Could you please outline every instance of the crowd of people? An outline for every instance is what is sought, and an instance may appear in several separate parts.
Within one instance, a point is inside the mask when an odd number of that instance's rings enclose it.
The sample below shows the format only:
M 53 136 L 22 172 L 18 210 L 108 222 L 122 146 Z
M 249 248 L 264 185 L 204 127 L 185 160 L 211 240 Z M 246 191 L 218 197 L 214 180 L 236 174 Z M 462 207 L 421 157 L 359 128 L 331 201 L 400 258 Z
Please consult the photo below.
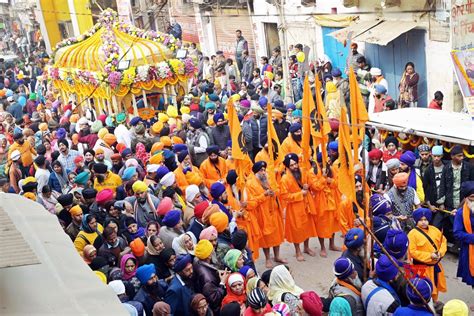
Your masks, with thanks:
M 441 303 L 438 294 L 447 290 L 442 260 L 447 251 L 448 240 L 460 248 L 457 276 L 474 288 L 474 168 L 459 145 L 447 148 L 435 143 L 412 146 L 408 143 L 400 144 L 400 137 L 368 129 L 362 154 L 368 157 L 354 166 L 356 199 L 344 196 L 338 188 L 339 156 L 339 122 L 342 106 L 351 111 L 347 81 L 340 70 L 325 65 L 301 74 L 296 57 L 290 57 L 293 96 L 303 96 L 301 77 L 307 75 L 320 76 L 325 84 L 324 98 L 331 127 L 326 158 L 319 151 L 311 161 L 303 161 L 301 102 L 285 103 L 280 51 L 276 48 L 271 59 L 262 56 L 260 69 L 254 67 L 244 38 L 238 30 L 236 60 L 226 59 L 221 51 L 212 58 L 202 57 L 194 45 L 190 47 L 199 65 L 190 94 L 178 97 L 177 104 L 165 104 L 151 121 L 124 113 L 97 113 L 86 105 L 63 99 L 59 91 L 21 65 L 0 61 L 0 192 L 19 194 L 40 204 L 57 219 L 81 258 L 102 281 L 112 288 L 131 315 L 323 315 L 411 315 L 416 314 L 469 315 L 468 307 L 460 299 Z M 334 280 L 325 294 L 298 287 L 279 246 L 285 241 L 293 244 L 297 262 L 317 255 L 326 259 L 329 251 L 341 253 L 333 264 Z M 370 95 L 387 95 L 380 69 L 368 68 L 354 44 L 350 61 L 355 59 L 360 88 L 370 110 L 373 99 L 375 112 L 389 107 L 388 100 L 382 105 Z M 414 65 L 408 62 L 401 86 L 403 106 L 417 106 Z M 241 144 L 233 144 L 229 126 L 227 102 L 232 95 L 242 130 Z M 239 175 L 231 149 L 237 145 L 251 158 L 244 171 L 244 187 L 238 187 Z M 282 163 L 274 164 L 268 149 L 270 123 L 274 128 L 281 146 Z M 255 263 L 263 252 L 266 270 L 258 271 Z M 310 242 L 312 238 L 318 238 L 320 249 L 317 254 Z M 414 266 L 423 274 L 406 277 Z M 32 61 L 41 70 L 43 55 Z M 344 245 L 337 245 L 336 234 L 342 234 Z M 271 118 L 267 116 L 267 104 L 272 106 Z M 302 50 L 302 44 L 297 44 L 294 56 Z

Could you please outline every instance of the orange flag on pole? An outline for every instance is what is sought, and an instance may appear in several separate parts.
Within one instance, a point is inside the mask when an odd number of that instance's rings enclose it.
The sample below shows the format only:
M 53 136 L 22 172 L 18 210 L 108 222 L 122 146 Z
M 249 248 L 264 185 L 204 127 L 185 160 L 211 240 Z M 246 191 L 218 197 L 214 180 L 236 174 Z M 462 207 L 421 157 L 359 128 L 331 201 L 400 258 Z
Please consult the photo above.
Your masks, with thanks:
M 349 126 L 347 120 L 347 110 L 342 106 L 341 115 L 341 119 L 339 127 L 339 131 L 338 146 L 339 157 L 338 186 L 339 190 L 349 199 L 355 200 L 354 164 L 353 153 L 351 145 L 351 138 Z
M 232 96 L 227 103 L 228 118 L 231 137 L 232 143 L 232 157 L 235 161 L 236 172 L 238 176 L 237 182 L 237 186 L 239 189 L 243 189 L 245 185 L 246 175 L 249 164 L 251 167 L 251 161 L 249 156 L 245 151 L 245 140 L 237 114 L 234 105 L 234 96 Z
M 303 166 L 309 169 L 310 165 L 310 157 L 311 153 L 310 144 L 310 138 L 312 134 L 312 123 L 310 117 L 310 113 L 315 112 L 315 105 L 310 86 L 308 76 L 306 76 L 304 83 L 303 89 L 302 110 L 302 136 L 301 147 L 303 151 Z
M 310 115 L 313 123 L 313 127 L 312 131 L 316 141 L 314 145 L 315 146 L 321 145 L 321 149 L 322 157 L 323 167 L 326 167 L 328 154 L 327 153 L 327 149 L 328 135 L 331 130 L 323 100 L 320 92 L 321 90 L 321 83 L 316 75 L 315 87 L 316 95 L 316 111 L 311 112 Z
M 280 145 L 281 145 L 274 126 L 272 119 L 272 109 L 271 104 L 267 104 L 267 125 L 268 153 L 270 158 L 268 164 L 268 173 L 275 185 L 277 185 L 275 167 L 280 165 L 282 163 L 283 159 Z
M 359 145 L 363 142 L 365 133 L 365 124 L 369 119 L 368 113 L 362 96 L 352 67 L 351 66 L 349 73 L 350 99 L 351 114 L 352 134 L 352 142 L 354 147 L 354 151 L 358 152 Z M 342 112 L 341 115 L 342 118 Z

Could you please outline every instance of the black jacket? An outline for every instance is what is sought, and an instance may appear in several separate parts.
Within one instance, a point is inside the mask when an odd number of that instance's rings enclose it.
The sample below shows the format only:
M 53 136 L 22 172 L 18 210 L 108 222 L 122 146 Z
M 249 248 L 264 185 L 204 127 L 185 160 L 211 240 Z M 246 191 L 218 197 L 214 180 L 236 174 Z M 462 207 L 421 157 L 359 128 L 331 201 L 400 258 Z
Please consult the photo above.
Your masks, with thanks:
M 221 303 L 226 293 L 224 286 L 221 286 L 217 268 L 214 266 L 205 262 L 198 260 L 196 260 L 193 265 L 194 280 L 195 288 L 196 292 L 201 293 L 205 296 L 213 312 L 217 314 L 220 309 Z
M 439 191 L 438 198 L 445 197 L 444 206 L 449 210 L 460 207 L 457 205 L 453 205 L 453 184 L 454 180 L 452 162 L 445 165 L 443 171 Z M 474 169 L 470 163 L 462 161 L 461 170 L 461 183 L 468 181 L 474 181 Z M 460 193 L 460 202 L 464 198 Z
M 430 202 L 431 205 L 436 205 L 436 201 L 438 200 L 438 188 L 436 185 L 435 172 L 433 164 L 431 163 L 425 171 L 423 175 L 423 187 L 425 195 L 425 201 Z

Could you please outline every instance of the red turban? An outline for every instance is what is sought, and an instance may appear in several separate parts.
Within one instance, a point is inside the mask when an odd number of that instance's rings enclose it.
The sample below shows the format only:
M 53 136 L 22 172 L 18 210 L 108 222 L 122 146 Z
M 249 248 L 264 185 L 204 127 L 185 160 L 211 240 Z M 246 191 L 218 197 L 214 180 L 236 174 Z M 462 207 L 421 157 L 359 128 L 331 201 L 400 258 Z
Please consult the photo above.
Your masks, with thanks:
M 397 173 L 393 178 L 393 182 L 396 187 L 403 187 L 408 185 L 408 179 L 409 177 L 408 173 L 402 172 L 401 173 Z
M 374 159 L 379 159 L 379 161 L 382 157 L 383 156 L 383 152 L 379 149 L 373 149 L 368 153 L 369 159 L 373 160 Z

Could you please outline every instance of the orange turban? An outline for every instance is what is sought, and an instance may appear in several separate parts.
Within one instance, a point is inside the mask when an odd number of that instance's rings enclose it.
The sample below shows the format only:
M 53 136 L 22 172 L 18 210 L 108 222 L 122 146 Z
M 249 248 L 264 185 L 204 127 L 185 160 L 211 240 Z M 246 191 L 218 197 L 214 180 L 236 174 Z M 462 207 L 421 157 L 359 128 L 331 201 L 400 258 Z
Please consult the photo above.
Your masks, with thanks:
M 79 135 L 77 134 L 73 134 L 71 138 L 73 144 L 76 145 L 79 143 Z
M 123 150 L 127 148 L 125 144 L 123 143 L 118 143 L 116 146 L 117 151 L 119 151 L 119 153 L 122 153 Z
M 158 153 L 149 158 L 149 164 L 154 164 L 158 165 L 162 163 L 164 160 L 163 155 L 160 153 Z
M 111 146 L 113 144 L 117 141 L 117 139 L 115 135 L 110 133 L 107 133 L 104 137 L 103 139 L 107 145 Z
M 78 205 L 76 205 L 72 207 L 69 211 L 71 215 L 76 216 L 82 214 L 83 214 L 82 208 Z
M 99 148 L 95 150 L 95 155 L 100 154 L 104 154 L 105 153 L 103 149 L 101 148 Z
M 156 152 L 163 150 L 164 146 L 163 147 L 163 143 L 159 142 L 157 142 L 153 144 L 151 148 L 150 152 L 152 155 Z
M 218 206 L 215 204 L 210 204 L 205 210 L 202 216 L 202 221 L 203 223 L 208 225 L 209 223 L 210 225 L 209 220 L 212 214 L 216 213 L 220 211 Z
M 145 251 L 145 246 L 143 242 L 140 238 L 136 238 L 130 243 L 130 247 L 132 251 L 133 255 L 134 255 L 137 257 L 141 257 L 144 255 Z
M 218 233 L 222 233 L 228 226 L 229 221 L 227 215 L 224 213 L 219 211 L 211 215 L 210 220 L 210 224 L 215 227 L 218 232 Z
M 48 130 L 48 126 L 47 123 L 40 123 L 38 127 L 40 131 L 44 132 Z
M 159 134 L 163 128 L 163 123 L 160 121 L 159 121 L 155 123 L 151 126 L 151 132 L 155 134 Z
M 184 144 L 183 139 L 177 136 L 173 136 L 172 139 L 173 144 Z
M 404 172 L 400 172 L 402 173 L 397 173 L 393 178 L 393 182 L 396 187 L 403 187 L 408 185 L 409 174 Z
M 166 136 L 164 136 L 160 138 L 160 142 L 162 143 L 164 147 L 170 147 L 172 146 L 172 142 L 170 137 Z

